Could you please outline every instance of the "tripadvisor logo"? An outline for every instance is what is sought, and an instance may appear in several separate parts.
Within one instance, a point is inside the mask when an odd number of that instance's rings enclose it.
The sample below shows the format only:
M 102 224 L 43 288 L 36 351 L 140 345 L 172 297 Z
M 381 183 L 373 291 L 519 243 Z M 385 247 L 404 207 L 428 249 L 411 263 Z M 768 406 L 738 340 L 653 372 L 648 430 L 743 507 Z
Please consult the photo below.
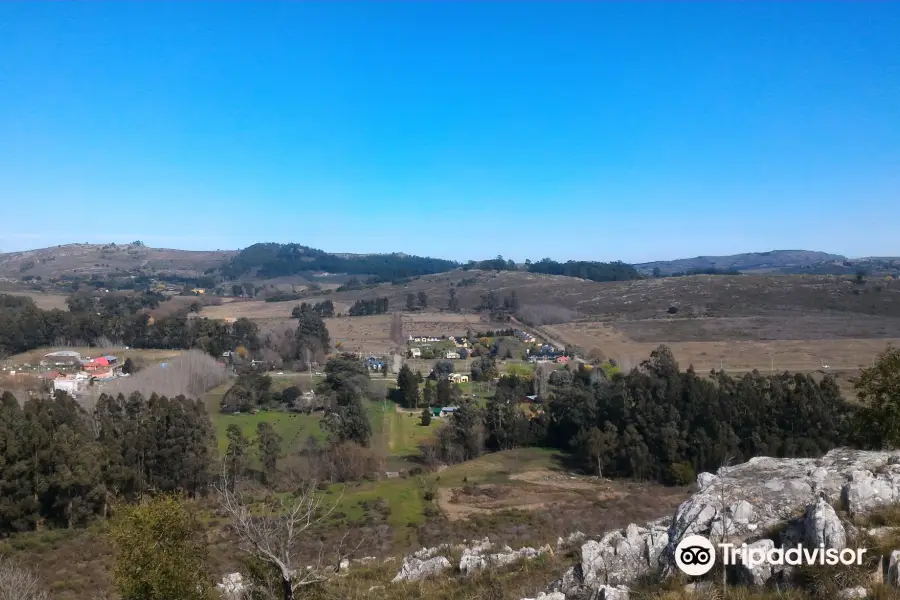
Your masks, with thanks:
M 740 563 L 750 569 L 765 563 L 775 566 L 789 565 L 794 566 L 805 565 L 861 565 L 866 548 L 856 549 L 848 548 L 841 550 L 830 548 L 826 549 L 823 544 L 817 547 L 805 547 L 801 544 L 788 548 L 768 548 L 764 546 L 748 546 L 744 544 L 737 546 L 731 543 L 719 543 L 718 548 L 721 555 L 723 565 L 728 566 Z M 680 570 L 690 576 L 704 575 L 712 569 L 716 560 L 716 549 L 706 537 L 695 535 L 682 538 L 675 551 L 675 563 Z
M 702 576 L 711 570 L 715 562 L 715 549 L 712 543 L 705 537 L 697 535 L 684 537 L 675 549 L 675 563 L 681 571 L 690 576 Z

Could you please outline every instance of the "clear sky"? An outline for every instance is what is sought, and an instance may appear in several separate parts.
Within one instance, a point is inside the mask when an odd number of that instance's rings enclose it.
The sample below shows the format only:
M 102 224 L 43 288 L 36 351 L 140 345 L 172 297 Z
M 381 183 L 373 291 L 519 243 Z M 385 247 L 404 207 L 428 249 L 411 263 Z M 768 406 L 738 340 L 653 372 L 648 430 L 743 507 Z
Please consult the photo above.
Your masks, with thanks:
M 149 245 L 193 249 L 239 248 L 258 241 L 292 241 L 332 251 L 363 252 L 399 251 L 458 259 L 503 257 L 638 261 L 788 248 L 824 250 L 853 256 L 900 255 L 900 3 L 876 2 L 664 2 L 495 2 L 149 3 L 97 2 L 0 2 L 0 250 L 9 251 L 74 242 L 143 241 Z

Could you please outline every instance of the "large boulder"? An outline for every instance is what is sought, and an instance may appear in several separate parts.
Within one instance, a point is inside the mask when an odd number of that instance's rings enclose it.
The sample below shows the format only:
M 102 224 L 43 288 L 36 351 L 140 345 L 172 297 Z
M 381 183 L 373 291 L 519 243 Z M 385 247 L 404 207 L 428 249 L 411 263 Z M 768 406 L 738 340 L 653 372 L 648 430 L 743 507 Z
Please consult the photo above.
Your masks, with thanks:
M 630 589 L 626 586 L 618 585 L 620 586 L 601 585 L 593 597 L 597 600 L 629 600 L 630 596 Z
M 830 549 L 842 550 L 846 547 L 847 537 L 844 527 L 832 506 L 821 497 L 817 502 L 808 506 L 805 512 L 804 519 L 805 540 L 808 545 L 814 547 L 823 546 Z
M 612 531 L 598 541 L 590 540 L 582 546 L 582 559 L 581 563 L 582 581 L 585 586 L 596 589 L 603 584 L 616 585 L 629 583 L 649 573 L 657 571 L 661 566 L 660 558 L 668 543 L 668 532 L 662 527 L 650 529 L 631 524 L 623 531 Z
M 900 452 L 863 451 L 841 448 L 836 449 L 817 459 L 783 459 L 757 457 L 736 466 L 722 468 L 715 474 L 701 473 L 697 479 L 699 491 L 678 507 L 670 525 L 666 557 L 670 558 L 681 539 L 690 535 L 701 535 L 715 539 L 727 536 L 731 542 L 756 539 L 762 531 L 785 522 L 811 504 L 818 504 L 820 497 L 825 503 L 839 504 L 853 516 L 900 498 Z M 831 518 L 823 512 L 813 517 L 821 524 L 823 518 L 833 525 Z M 837 531 L 829 525 L 828 535 L 834 535 L 834 542 L 840 541 Z
M 537 597 L 533 599 L 527 598 L 523 598 L 520 600 L 566 600 L 566 595 L 560 592 L 552 592 L 548 593 L 540 593 Z

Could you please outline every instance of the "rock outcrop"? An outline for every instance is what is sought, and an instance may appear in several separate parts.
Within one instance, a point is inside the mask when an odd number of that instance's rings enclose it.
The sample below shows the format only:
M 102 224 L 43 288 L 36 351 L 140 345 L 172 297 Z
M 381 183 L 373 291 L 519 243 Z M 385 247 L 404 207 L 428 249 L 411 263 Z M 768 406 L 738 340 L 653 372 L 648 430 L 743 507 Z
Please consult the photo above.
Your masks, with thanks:
M 603 584 L 615 585 L 629 583 L 661 567 L 660 558 L 668 542 L 668 532 L 664 527 L 645 528 L 632 524 L 623 531 L 608 532 L 600 541 L 589 541 L 582 546 L 581 572 L 583 585 L 596 589 Z
M 404 581 L 418 581 L 433 576 L 438 575 L 451 568 L 451 564 L 447 558 L 443 556 L 435 556 L 430 558 L 422 559 L 413 556 L 409 556 L 404 559 L 401 569 L 392 581 L 392 583 L 396 583 Z
M 689 535 L 702 535 L 715 539 L 727 534 L 730 541 L 756 538 L 765 529 L 784 523 L 811 504 L 821 503 L 842 506 L 851 516 L 869 511 L 880 505 L 900 501 L 900 452 L 869 452 L 842 448 L 833 450 L 820 459 L 781 459 L 758 457 L 739 465 L 720 469 L 717 474 L 701 473 L 697 479 L 699 491 L 677 509 L 670 527 L 667 554 L 669 558 L 680 540 Z M 815 518 L 827 519 L 829 529 L 820 531 L 821 535 L 835 536 L 833 542 L 839 542 L 840 535 L 833 527 L 834 519 L 824 511 Z
M 816 503 L 808 506 L 805 512 L 804 521 L 805 543 L 812 547 L 822 546 L 838 550 L 842 550 L 846 547 L 847 537 L 845 529 L 833 507 L 821 498 Z
M 216 586 L 224 600 L 241 600 L 246 596 L 249 591 L 248 587 L 244 582 L 241 573 L 236 572 L 225 575 L 220 583 L 217 583 Z
M 463 552 L 459 565 L 460 572 L 465 575 L 470 575 L 476 571 L 485 569 L 505 566 L 520 560 L 529 560 L 545 554 L 552 554 L 552 550 L 548 544 L 538 549 L 527 547 L 515 550 L 506 545 L 496 553 L 487 553 L 493 546 L 486 537 L 483 541 L 470 548 L 466 548 Z

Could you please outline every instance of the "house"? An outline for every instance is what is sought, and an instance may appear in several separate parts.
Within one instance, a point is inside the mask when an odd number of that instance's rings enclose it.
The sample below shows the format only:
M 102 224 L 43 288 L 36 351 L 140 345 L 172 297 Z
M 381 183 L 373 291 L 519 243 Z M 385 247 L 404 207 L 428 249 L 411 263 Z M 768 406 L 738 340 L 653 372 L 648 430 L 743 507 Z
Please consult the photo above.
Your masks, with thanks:
M 460 373 L 451 373 L 448 377 L 452 383 L 456 384 L 465 383 L 469 382 L 469 375 Z
M 459 359 L 460 357 L 459 352 L 453 350 L 449 350 L 444 352 L 444 358 L 447 359 Z
M 453 406 L 443 407 L 439 410 L 438 416 L 443 417 L 448 416 L 454 413 L 459 407 Z
M 421 358 L 421 349 L 416 347 L 414 347 L 409 350 L 409 354 L 410 358 Z
M 79 373 L 74 375 L 67 375 L 61 376 L 54 380 L 53 385 L 54 391 L 63 391 L 73 396 L 78 394 L 87 386 L 89 379 L 87 375 L 82 373 Z
M 111 364 L 107 357 L 103 356 L 82 363 L 83 369 L 88 372 L 91 373 L 110 370 Z
M 195 288 L 191 289 L 192 294 L 200 295 L 204 295 L 207 291 L 203 288 Z
M 556 363 L 561 364 L 565 364 L 569 362 L 569 358 L 570 357 L 563 355 L 556 357 Z

